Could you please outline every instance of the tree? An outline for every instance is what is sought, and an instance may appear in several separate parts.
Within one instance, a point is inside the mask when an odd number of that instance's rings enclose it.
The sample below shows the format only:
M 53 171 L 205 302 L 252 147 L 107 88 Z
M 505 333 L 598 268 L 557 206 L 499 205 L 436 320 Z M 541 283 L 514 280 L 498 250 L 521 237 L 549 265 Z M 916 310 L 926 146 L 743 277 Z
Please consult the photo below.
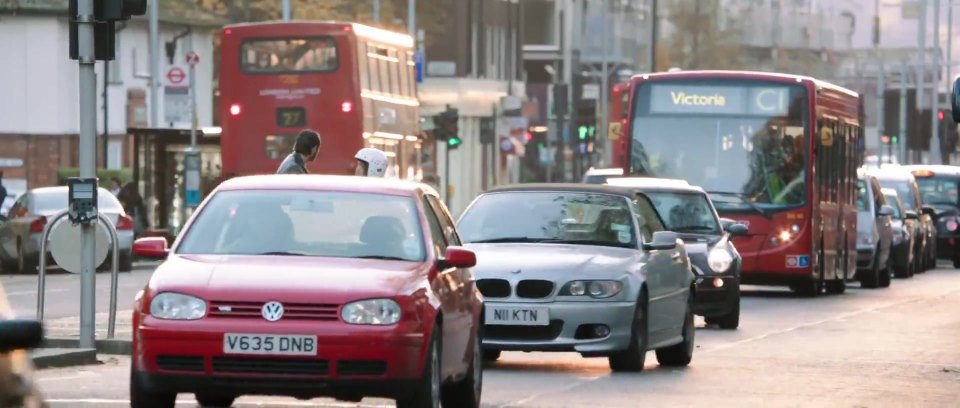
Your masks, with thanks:
M 670 27 L 669 35 L 658 44 L 658 50 L 665 50 L 664 58 L 659 58 L 658 70 L 664 70 L 674 67 L 685 69 L 742 69 L 742 48 L 739 42 L 740 32 L 732 27 L 724 27 L 721 21 L 725 14 L 720 0 L 670 0 L 666 2 L 667 22 Z

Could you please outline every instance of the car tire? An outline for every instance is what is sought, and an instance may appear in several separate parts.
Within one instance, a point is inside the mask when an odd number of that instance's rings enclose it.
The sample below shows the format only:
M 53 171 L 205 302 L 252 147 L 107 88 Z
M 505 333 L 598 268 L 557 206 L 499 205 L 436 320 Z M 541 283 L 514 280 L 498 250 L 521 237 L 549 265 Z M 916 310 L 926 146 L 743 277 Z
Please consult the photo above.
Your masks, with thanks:
M 230 408 L 234 403 L 237 397 L 205 394 L 196 394 L 195 397 L 200 406 L 206 408 L 208 407 L 213 408 Z
M 709 317 L 705 317 L 705 322 L 708 324 L 716 324 L 722 329 L 729 330 L 733 330 L 737 329 L 739 325 L 741 296 L 739 286 L 734 293 L 733 306 L 727 314 L 723 315 Z
M 834 295 L 839 295 L 845 293 L 846 289 L 846 282 L 843 278 L 826 282 L 825 286 L 825 290 L 827 294 Z
M 438 332 L 443 329 L 439 325 L 435 325 L 432 331 L 428 345 L 427 352 L 427 358 L 424 365 L 423 373 L 412 396 L 397 399 L 396 404 L 397 408 L 439 408 L 441 395 L 441 379 L 440 366 L 441 358 L 440 335 Z
M 910 277 L 910 270 L 909 253 L 904 251 L 903 255 L 902 260 L 898 259 L 895 263 L 893 273 L 895 278 L 901 279 L 905 279 Z
M 823 284 L 822 280 L 818 279 L 813 279 L 809 280 L 805 280 L 800 282 L 796 282 L 790 285 L 790 289 L 802 297 L 810 297 L 810 298 L 819 296 L 822 292 Z
M 18 258 L 17 267 L 17 272 L 20 274 L 34 274 L 38 273 L 38 267 L 39 259 L 34 260 L 24 254 L 22 245 L 18 242 L 17 249 Z
M 129 272 L 133 270 L 132 261 L 132 254 L 129 252 L 121 252 L 121 255 L 119 259 L 119 272 Z
M 879 287 L 884 288 L 888 288 L 891 283 L 891 274 L 894 269 L 894 263 L 891 255 L 888 259 L 887 263 L 884 268 L 880 271 L 879 282 Z
M 145 388 L 131 366 L 130 383 L 130 402 L 131 408 L 175 408 L 177 393 L 160 393 L 154 392 Z
M 631 336 L 630 343 L 627 349 L 614 353 L 608 357 L 608 363 L 611 370 L 615 372 L 639 372 L 643 370 L 645 362 L 647 351 L 649 331 L 648 332 L 647 299 L 646 291 L 642 291 L 636 305 L 634 317 L 631 328 Z
M 484 362 L 491 363 L 498 361 L 502 354 L 501 350 L 485 349 L 482 355 Z
M 953 261 L 952 259 L 954 269 L 955 268 L 960 268 L 960 257 L 954 257 Z
M 441 406 L 447 407 L 480 408 L 480 404 L 482 392 L 483 368 L 484 361 L 483 356 L 481 326 L 477 331 L 477 335 L 475 337 L 474 350 L 467 376 L 463 379 L 455 383 L 443 387 L 441 394 Z
M 880 248 L 877 247 L 871 269 L 867 271 L 861 271 L 858 277 L 862 288 L 874 289 L 880 286 L 881 272 L 882 272 L 879 264 Z
M 658 362 L 661 366 L 670 367 L 684 367 L 689 365 L 692 360 L 693 353 L 695 348 L 695 337 L 696 329 L 694 323 L 694 317 L 692 311 L 692 301 L 688 301 L 683 323 L 682 336 L 683 340 L 679 344 L 656 350 L 656 354 Z

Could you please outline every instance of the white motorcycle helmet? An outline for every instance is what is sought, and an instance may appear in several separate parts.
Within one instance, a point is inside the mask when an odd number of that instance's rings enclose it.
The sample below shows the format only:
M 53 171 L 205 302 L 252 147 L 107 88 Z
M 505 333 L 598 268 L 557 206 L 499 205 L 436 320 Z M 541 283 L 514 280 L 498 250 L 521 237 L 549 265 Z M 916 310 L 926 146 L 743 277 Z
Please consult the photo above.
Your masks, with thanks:
M 355 175 L 373 177 L 384 177 L 388 164 L 387 156 L 380 150 L 373 148 L 362 148 L 355 156 L 358 162 L 358 164 Z

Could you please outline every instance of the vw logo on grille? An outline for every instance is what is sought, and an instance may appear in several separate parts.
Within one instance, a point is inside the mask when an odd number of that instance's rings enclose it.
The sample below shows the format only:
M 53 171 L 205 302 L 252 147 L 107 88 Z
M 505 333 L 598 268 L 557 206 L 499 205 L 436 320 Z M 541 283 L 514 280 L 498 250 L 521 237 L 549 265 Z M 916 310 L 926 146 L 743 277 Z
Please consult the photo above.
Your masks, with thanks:
M 283 315 L 284 311 L 283 305 L 281 303 L 274 301 L 270 301 L 263 305 L 261 312 L 262 316 L 266 321 L 275 322 L 281 319 Z

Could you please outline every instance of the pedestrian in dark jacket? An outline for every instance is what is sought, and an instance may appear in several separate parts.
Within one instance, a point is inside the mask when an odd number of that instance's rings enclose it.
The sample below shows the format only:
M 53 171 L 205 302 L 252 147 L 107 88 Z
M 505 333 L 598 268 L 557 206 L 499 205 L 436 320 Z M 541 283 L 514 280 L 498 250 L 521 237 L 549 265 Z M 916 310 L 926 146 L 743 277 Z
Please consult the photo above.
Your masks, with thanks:
M 295 144 L 293 152 L 284 159 L 277 170 L 277 174 L 309 174 L 305 164 L 317 158 L 321 142 L 319 134 L 315 131 L 308 129 L 304 129 L 298 135 Z
M 135 236 L 141 236 L 149 227 L 149 223 L 143 197 L 139 194 L 137 186 L 134 182 L 128 182 L 120 191 L 118 198 L 124 208 L 125 213 L 134 220 L 134 230 Z

